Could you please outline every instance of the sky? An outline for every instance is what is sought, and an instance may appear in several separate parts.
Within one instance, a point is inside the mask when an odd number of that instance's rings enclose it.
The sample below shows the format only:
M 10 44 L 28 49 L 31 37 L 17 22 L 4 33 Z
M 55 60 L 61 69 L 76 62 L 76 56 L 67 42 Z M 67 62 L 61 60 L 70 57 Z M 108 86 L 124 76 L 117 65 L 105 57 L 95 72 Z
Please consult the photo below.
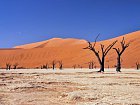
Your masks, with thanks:
M 67 38 L 75 38 L 84 39 L 90 41 L 94 41 L 95 37 L 100 33 L 99 40 L 104 40 L 139 30 L 140 30 L 140 0 L 0 0 L 0 48 L 10 48 L 19 45 L 35 42 L 46 40 L 54 37 Z

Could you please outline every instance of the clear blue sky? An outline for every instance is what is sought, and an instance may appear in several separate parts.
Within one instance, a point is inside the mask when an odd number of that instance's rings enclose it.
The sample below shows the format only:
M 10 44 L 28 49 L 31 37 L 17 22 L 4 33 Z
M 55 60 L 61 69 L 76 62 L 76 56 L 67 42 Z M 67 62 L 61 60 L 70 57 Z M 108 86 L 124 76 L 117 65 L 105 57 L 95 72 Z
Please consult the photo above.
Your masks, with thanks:
M 39 41 L 46 40 L 53 37 L 59 37 L 66 38 L 68 37 L 85 39 L 91 41 L 93 41 L 95 37 L 98 33 L 101 33 L 100 40 L 103 40 L 138 30 L 140 30 L 140 0 L 0 0 L 0 48 L 8 47 L 12 47 L 17 45 L 29 43 Z

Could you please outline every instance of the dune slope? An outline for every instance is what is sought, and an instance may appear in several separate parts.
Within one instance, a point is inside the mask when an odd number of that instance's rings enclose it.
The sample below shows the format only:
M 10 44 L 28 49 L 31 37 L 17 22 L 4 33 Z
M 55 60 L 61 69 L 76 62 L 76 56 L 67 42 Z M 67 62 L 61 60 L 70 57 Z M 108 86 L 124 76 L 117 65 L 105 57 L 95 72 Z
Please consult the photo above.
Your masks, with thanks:
M 76 64 L 78 68 L 79 67 L 88 67 L 88 62 L 92 60 L 94 61 L 96 66 L 98 67 L 99 65 L 97 60 L 93 53 L 91 51 L 83 49 L 85 47 L 88 45 L 86 41 L 84 40 L 68 38 L 66 39 L 57 38 L 53 38 L 45 41 L 29 44 L 18 46 L 15 47 L 11 49 L 1 49 L 0 52 L 0 65 L 1 67 L 5 67 L 5 64 L 8 63 L 12 64 L 18 63 L 19 65 L 19 67 L 32 68 L 40 67 L 42 65 L 48 63 L 50 66 L 51 68 L 51 63 L 53 60 L 58 61 L 63 61 L 64 67 L 71 67 Z M 96 47 L 96 49 L 100 51 L 100 45 L 101 43 L 105 45 L 106 46 L 113 42 L 113 41 L 118 40 L 118 43 L 113 47 L 120 47 L 120 46 L 119 42 L 122 40 L 123 36 L 125 37 L 126 41 L 127 42 L 131 41 L 130 47 L 126 50 L 122 56 L 122 66 L 128 68 L 134 68 L 137 61 L 140 61 L 140 31 L 135 31 L 137 32 L 130 33 L 122 36 L 107 40 L 103 41 L 97 42 Z M 112 49 L 109 53 L 106 58 L 106 67 L 114 67 L 114 66 L 116 63 L 116 52 Z M 59 66 L 58 62 L 57 65 L 58 66 Z

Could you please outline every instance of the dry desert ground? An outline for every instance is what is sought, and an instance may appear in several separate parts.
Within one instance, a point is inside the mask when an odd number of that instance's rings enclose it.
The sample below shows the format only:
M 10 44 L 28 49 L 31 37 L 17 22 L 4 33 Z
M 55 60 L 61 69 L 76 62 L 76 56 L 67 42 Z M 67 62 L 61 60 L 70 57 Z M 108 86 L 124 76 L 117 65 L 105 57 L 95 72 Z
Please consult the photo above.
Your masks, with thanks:
M 56 70 L 34 69 L 15 69 L 17 70 L 12 70 L 8 71 L 4 70 L 0 70 L 0 105 L 140 105 L 140 71 L 132 69 L 122 69 L 122 73 L 117 73 L 116 74 L 115 69 L 111 69 L 105 70 L 105 73 L 96 73 L 97 69 L 92 70 L 86 69 L 72 69 Z

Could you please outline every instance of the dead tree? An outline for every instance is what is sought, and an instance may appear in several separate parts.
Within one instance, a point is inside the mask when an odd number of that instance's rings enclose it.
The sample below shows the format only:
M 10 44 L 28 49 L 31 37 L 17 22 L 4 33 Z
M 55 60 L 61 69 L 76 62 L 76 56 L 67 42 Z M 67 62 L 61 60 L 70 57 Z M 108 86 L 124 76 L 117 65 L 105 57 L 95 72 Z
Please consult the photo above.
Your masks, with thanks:
M 75 70 L 76 68 L 76 64 L 72 66 Z
M 45 69 L 47 67 L 44 65 L 42 65 L 42 68 Z
M 10 63 L 6 63 L 6 70 L 10 70 L 11 68 L 11 64 Z
M 116 44 L 117 40 L 112 43 L 105 48 L 106 47 L 102 44 L 100 44 L 101 51 L 101 55 L 99 55 L 100 52 L 95 49 L 96 43 L 96 41 L 99 35 L 98 35 L 95 40 L 94 44 L 92 46 L 91 42 L 88 42 L 89 46 L 83 49 L 88 49 L 92 51 L 94 53 L 98 60 L 100 64 L 100 70 L 97 72 L 104 72 L 104 68 L 105 58 L 108 53 L 115 44 Z
M 78 64 L 77 67 L 79 68 L 83 67 L 82 66 Z
M 63 68 L 63 62 L 62 61 L 58 61 L 59 63 L 59 69 L 62 70 Z
M 14 66 L 13 69 L 17 69 L 18 63 L 16 63 L 12 66 Z
M 77 67 L 82 69 L 83 67 L 81 65 L 77 65 L 79 66 Z
M 89 62 L 85 64 L 88 64 L 88 68 L 91 69 L 91 63 Z
M 43 69 L 43 66 L 41 66 L 41 69 Z
M 136 69 L 139 70 L 140 66 L 139 62 L 136 62 Z
M 90 62 L 91 68 L 92 70 L 94 67 L 94 62 L 92 61 Z
M 45 65 L 46 70 L 47 69 L 50 67 L 47 66 L 49 66 L 47 62 Z
M 109 64 L 109 60 L 106 61 L 108 65 L 107 66 L 108 70 L 110 68 Z
M 7 71 L 9 67 L 9 63 L 6 63 L 6 69 Z
M 54 60 L 52 62 L 52 68 L 54 71 L 55 67 L 55 66 L 57 62 Z
M 11 68 L 11 64 L 9 64 L 9 71 Z
M 93 69 L 94 67 L 94 63 L 95 62 L 91 61 L 89 62 L 88 63 L 89 69 Z
M 110 68 L 108 64 L 108 70 Z
M 89 61 L 88 66 L 90 70 L 91 68 L 91 63 Z
M 123 38 L 121 42 L 120 41 L 121 46 L 121 50 L 120 48 L 112 48 L 115 50 L 117 54 L 117 59 L 116 70 L 117 72 L 121 72 L 121 56 L 124 52 L 126 49 L 127 48 L 129 47 L 130 43 L 131 42 L 127 43 L 126 44 L 124 37 Z
M 46 64 L 42 66 L 42 69 L 48 69 L 48 63 L 46 63 Z

